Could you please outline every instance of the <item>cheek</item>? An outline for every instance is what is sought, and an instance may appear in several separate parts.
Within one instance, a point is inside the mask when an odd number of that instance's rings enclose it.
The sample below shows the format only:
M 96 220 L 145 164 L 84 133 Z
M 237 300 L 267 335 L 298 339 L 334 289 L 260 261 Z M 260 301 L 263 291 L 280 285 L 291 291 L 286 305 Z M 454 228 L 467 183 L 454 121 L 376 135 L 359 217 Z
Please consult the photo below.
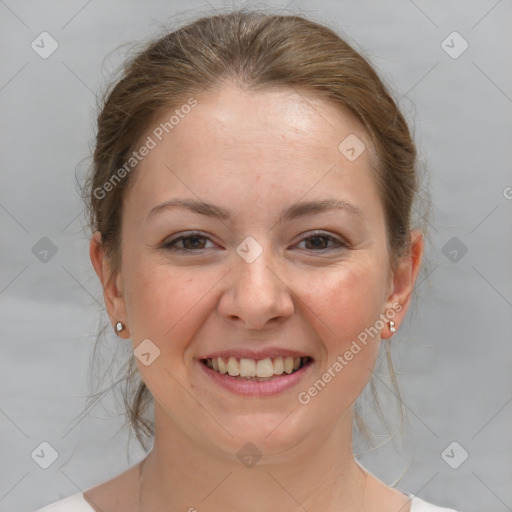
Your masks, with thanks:
M 308 304 L 323 321 L 327 330 L 332 338 L 346 341 L 351 336 L 356 336 L 362 330 L 375 323 L 381 311 L 385 293 L 385 273 L 377 261 L 369 260 L 354 262 L 342 266 L 338 269 L 326 271 L 325 276 L 309 280 L 300 286 L 305 290 Z
M 134 347 L 144 339 L 149 338 L 157 345 L 163 355 L 170 355 L 169 361 L 183 364 L 185 349 L 205 318 L 205 308 L 211 307 L 210 301 L 215 294 L 215 287 L 225 273 L 220 269 L 210 268 L 201 272 L 200 267 L 188 268 L 168 265 L 156 259 L 151 262 L 148 257 L 144 262 L 141 256 L 140 261 L 134 261 L 126 265 L 126 297 L 127 313 L 130 320 L 130 329 Z
M 158 403 L 163 404 L 174 404 L 166 412 L 178 422 L 182 421 L 175 417 L 176 411 L 193 408 L 195 404 L 188 393 L 183 393 L 183 383 L 188 382 L 190 361 L 190 345 L 205 321 L 215 299 L 215 287 L 224 273 L 211 270 L 203 272 L 166 265 L 161 263 L 150 264 L 141 262 L 125 268 L 129 277 L 126 284 L 127 312 L 130 322 L 130 332 L 134 351 L 143 340 L 149 339 L 158 348 L 154 349 L 158 356 L 148 367 L 136 358 L 136 362 L 141 376 Z
M 371 337 L 366 333 L 377 321 L 381 312 L 384 285 L 381 272 L 375 262 L 366 264 L 362 262 L 329 274 L 329 279 L 312 281 L 307 297 L 307 305 L 314 311 L 316 320 L 311 320 L 324 348 L 325 355 L 319 363 L 319 370 L 304 387 L 298 397 L 299 403 L 305 406 L 310 418 L 322 417 L 322 421 L 327 423 L 336 421 L 358 398 L 370 379 L 380 349 L 380 339 L 378 335 Z
M 380 343 L 380 336 L 373 330 L 381 312 L 385 287 L 385 272 L 382 266 L 368 260 L 344 266 L 335 272 L 329 272 L 324 279 L 311 280 L 304 301 L 313 314 L 310 321 L 315 323 L 315 328 L 325 348 L 325 356 L 321 362 L 322 370 L 330 368 L 338 375 L 337 380 L 349 383 L 359 389 L 364 386 L 378 354 Z M 338 366 L 333 369 L 333 365 L 342 358 L 343 372 Z

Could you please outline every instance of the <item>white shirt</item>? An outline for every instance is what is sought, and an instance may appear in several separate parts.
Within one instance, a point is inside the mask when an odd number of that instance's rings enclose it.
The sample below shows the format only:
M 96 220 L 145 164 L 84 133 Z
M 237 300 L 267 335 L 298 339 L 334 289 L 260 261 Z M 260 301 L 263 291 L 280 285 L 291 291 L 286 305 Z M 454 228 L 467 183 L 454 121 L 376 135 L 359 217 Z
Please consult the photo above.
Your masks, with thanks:
M 94 510 L 85 500 L 81 491 L 64 499 L 48 505 L 35 511 L 36 512 L 94 512 Z M 442 508 L 426 502 L 410 493 L 403 493 L 411 498 L 411 507 L 410 512 L 456 512 L 454 509 Z

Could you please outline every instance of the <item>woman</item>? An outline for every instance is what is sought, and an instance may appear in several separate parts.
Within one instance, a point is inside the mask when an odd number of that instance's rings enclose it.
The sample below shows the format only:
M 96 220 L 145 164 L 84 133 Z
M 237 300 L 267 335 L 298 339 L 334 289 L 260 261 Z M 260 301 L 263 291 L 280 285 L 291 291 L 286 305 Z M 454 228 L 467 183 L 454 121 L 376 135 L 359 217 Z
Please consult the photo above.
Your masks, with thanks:
M 129 417 L 139 436 L 154 434 L 153 447 L 144 460 L 115 478 L 39 510 L 123 512 L 218 510 L 397 511 L 448 511 L 386 485 L 358 464 L 351 449 L 355 402 L 370 379 L 381 346 L 399 329 L 409 305 L 423 255 L 423 233 L 412 228 L 411 211 L 418 185 L 415 147 L 405 120 L 372 67 L 332 30 L 299 16 L 281 16 L 241 11 L 200 19 L 157 40 L 127 64 L 123 78 L 112 88 L 99 117 L 93 172 L 88 183 L 92 230 L 90 258 L 103 287 L 105 304 L 115 333 L 132 345 L 141 382 Z M 143 413 L 153 398 L 155 428 Z

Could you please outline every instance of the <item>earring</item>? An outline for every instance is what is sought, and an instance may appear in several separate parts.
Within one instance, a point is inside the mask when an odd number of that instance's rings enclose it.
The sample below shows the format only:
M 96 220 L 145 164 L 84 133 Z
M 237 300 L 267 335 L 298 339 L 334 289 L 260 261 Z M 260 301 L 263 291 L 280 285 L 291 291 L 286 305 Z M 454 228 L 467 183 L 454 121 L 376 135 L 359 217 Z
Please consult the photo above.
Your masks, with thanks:
M 395 333 L 396 331 L 395 322 L 391 320 L 389 322 L 389 328 L 390 332 Z
M 122 322 L 117 322 L 115 326 L 115 330 L 117 335 L 119 336 L 122 330 L 124 330 L 124 326 Z

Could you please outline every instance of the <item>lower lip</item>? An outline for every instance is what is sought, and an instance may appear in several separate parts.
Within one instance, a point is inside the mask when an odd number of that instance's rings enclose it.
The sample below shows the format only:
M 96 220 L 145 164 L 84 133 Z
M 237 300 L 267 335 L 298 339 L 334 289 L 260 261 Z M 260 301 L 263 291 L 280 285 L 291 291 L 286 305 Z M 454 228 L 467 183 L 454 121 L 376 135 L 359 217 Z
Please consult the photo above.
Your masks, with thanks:
M 250 381 L 232 377 L 227 374 L 222 374 L 209 368 L 203 362 L 197 361 L 200 367 L 213 382 L 233 393 L 244 396 L 269 396 L 278 394 L 291 388 L 300 382 L 309 371 L 314 361 L 310 360 L 299 370 L 291 374 L 284 374 L 267 381 Z

